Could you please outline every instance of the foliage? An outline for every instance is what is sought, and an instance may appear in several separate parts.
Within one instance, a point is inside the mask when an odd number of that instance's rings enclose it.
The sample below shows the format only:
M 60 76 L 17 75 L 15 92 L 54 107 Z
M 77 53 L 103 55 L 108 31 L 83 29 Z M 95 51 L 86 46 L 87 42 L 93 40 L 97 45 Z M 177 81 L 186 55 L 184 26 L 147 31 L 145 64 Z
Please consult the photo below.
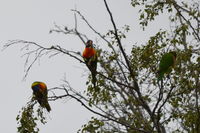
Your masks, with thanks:
M 45 118 L 43 112 L 42 108 L 38 108 L 36 112 L 38 113 L 34 113 L 34 109 L 35 101 L 31 100 L 30 103 L 29 101 L 25 107 L 22 107 L 21 111 L 19 113 L 16 118 L 17 122 L 19 126 L 17 127 L 17 131 L 20 133 L 39 133 L 39 128 L 37 126 L 38 121 L 39 121 L 43 124 L 47 123 L 46 122 L 46 116 Z
M 90 119 L 93 119 L 89 121 L 88 124 L 83 125 L 83 130 L 82 128 L 81 133 L 88 132 L 95 132 L 100 133 L 100 131 L 96 131 L 104 125 L 104 123 L 103 122 L 93 117 Z M 80 131 L 81 130 L 77 131 L 80 132 Z

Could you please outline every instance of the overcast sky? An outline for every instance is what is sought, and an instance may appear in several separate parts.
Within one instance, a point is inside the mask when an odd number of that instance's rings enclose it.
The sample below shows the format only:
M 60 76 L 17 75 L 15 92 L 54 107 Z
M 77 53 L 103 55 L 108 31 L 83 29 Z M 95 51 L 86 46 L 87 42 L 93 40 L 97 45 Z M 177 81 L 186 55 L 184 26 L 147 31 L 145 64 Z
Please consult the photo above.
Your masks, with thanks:
M 73 27 L 74 23 L 73 14 L 70 10 L 76 7 L 100 33 L 106 33 L 112 26 L 108 15 L 106 11 L 102 0 L 0 0 L 0 41 L 1 49 L 8 40 L 20 39 L 35 42 L 44 46 L 59 45 L 69 50 L 82 51 L 84 46 L 78 38 L 73 36 L 68 36 L 61 34 L 49 34 L 49 30 L 53 28 L 55 22 L 57 25 Z M 0 110 L 0 131 L 6 133 L 13 133 L 17 131 L 16 116 L 20 110 L 32 96 L 32 91 L 30 87 L 33 81 L 42 81 L 46 83 L 49 88 L 58 86 L 64 82 L 61 81 L 65 73 L 67 79 L 73 88 L 79 91 L 84 91 L 86 88 L 85 83 L 88 72 L 85 72 L 86 67 L 66 56 L 59 56 L 49 59 L 45 57 L 41 59 L 40 63 L 36 63 L 32 68 L 28 76 L 25 81 L 22 80 L 24 75 L 24 66 L 25 58 L 21 58 L 22 52 L 20 52 L 20 45 L 17 45 L 0 52 L 1 67 L 0 72 L 1 93 L 0 100 L 1 109 Z M 40 126 L 41 132 L 39 133 L 74 133 L 91 118 L 91 114 L 78 103 L 73 100 L 59 100 L 55 102 L 50 102 L 53 111 L 48 115 L 48 124 Z M 137 17 L 137 10 L 130 6 L 130 0 L 108 0 L 112 12 L 118 27 L 122 27 L 126 24 L 131 26 L 132 30 L 128 35 L 128 39 L 124 41 L 125 47 L 130 47 L 135 43 L 141 44 L 139 42 L 146 40 L 153 29 L 147 29 L 147 31 L 143 32 L 138 25 Z M 81 22 L 79 24 L 79 29 L 86 34 L 92 39 L 94 40 L 98 37 Z M 157 26 L 151 25 L 155 30 Z M 97 44 L 100 45 L 107 45 L 103 44 Z

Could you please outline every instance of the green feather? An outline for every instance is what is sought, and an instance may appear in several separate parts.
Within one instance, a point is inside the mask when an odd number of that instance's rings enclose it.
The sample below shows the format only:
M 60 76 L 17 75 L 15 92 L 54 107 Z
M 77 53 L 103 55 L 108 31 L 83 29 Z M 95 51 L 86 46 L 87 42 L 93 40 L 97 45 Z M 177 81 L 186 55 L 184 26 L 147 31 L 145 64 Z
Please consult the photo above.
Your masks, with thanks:
M 161 80 L 164 76 L 164 74 L 169 74 L 172 70 L 172 69 L 174 66 L 176 57 L 176 53 L 174 52 L 171 52 L 164 54 L 161 59 L 160 61 L 158 73 L 158 80 Z
M 98 57 L 97 59 L 97 55 L 93 56 L 92 58 L 84 59 L 87 66 L 91 72 L 92 78 L 92 82 L 95 88 L 96 84 L 96 79 L 97 81 L 96 76 L 97 63 Z

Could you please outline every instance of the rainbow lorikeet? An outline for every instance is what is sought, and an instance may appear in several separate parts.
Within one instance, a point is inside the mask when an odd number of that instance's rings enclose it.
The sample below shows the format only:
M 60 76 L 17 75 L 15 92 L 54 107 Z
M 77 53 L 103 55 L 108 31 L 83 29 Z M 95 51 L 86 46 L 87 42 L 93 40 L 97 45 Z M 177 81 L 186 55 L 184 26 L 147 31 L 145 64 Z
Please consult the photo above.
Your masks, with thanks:
M 176 58 L 177 54 L 176 56 L 176 52 L 172 51 L 168 53 L 165 53 L 162 57 L 160 61 L 158 73 L 158 81 L 163 79 L 164 75 L 164 74 L 168 74 L 173 70 L 171 69 L 175 66 Z
M 31 84 L 33 85 L 31 87 L 33 91 L 33 96 L 34 94 L 35 98 L 41 106 L 41 107 L 46 108 L 49 113 L 51 110 L 51 108 L 48 102 L 48 98 L 47 100 L 48 96 L 47 96 L 48 94 L 47 87 L 45 83 L 37 81 Z
M 88 40 L 86 44 L 85 48 L 82 55 L 84 59 L 85 63 L 90 71 L 91 71 L 92 77 L 92 82 L 95 87 L 96 85 L 96 77 L 97 61 L 97 53 L 93 45 L 93 41 L 92 40 Z

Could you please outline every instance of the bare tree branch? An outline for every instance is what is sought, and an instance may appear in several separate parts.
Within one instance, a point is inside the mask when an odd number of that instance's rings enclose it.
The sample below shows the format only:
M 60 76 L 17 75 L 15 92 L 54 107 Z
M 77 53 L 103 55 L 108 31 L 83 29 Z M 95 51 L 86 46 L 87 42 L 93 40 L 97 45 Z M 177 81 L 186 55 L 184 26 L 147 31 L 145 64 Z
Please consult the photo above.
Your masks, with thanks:
M 25 65 L 25 74 L 23 79 L 25 79 L 27 76 L 30 70 L 37 60 L 43 56 L 43 55 L 48 54 L 50 54 L 50 56 L 48 57 L 52 58 L 51 57 L 56 55 L 60 53 L 67 55 L 77 60 L 81 63 L 85 64 L 85 63 L 82 59 L 82 55 L 81 57 L 80 52 L 76 52 L 67 50 L 57 45 L 55 46 L 48 47 L 44 47 L 41 45 L 34 42 L 27 41 L 23 40 L 13 40 L 4 45 L 3 49 L 5 49 L 13 45 L 18 44 L 25 44 L 25 46 L 23 46 L 21 50 L 29 50 L 29 47 L 35 47 L 35 49 L 27 52 L 26 53 L 22 55 L 22 57 L 26 56 Z M 33 60 L 31 61 L 29 65 L 28 64 L 29 61 L 31 56 L 34 56 Z M 52 54 L 49 53 L 54 52 L 55 52 L 57 53 Z M 26 67 L 27 65 L 27 69 Z
M 55 101 L 55 100 L 64 98 L 69 97 L 78 101 L 83 106 L 88 110 L 93 113 L 109 120 L 120 124 L 126 127 L 128 127 L 133 130 L 142 132 L 143 133 L 149 133 L 145 131 L 140 129 L 134 128 L 133 128 L 127 123 L 120 121 L 119 122 L 116 118 L 112 118 L 107 115 L 102 114 L 96 111 L 95 111 L 86 105 L 82 100 L 71 94 L 70 95 L 68 91 L 65 87 L 59 88 L 61 87 L 56 87 L 54 88 L 49 89 L 49 91 L 58 90 L 64 90 L 66 94 L 64 95 L 56 96 L 56 95 L 49 97 L 50 102 L 51 101 Z

